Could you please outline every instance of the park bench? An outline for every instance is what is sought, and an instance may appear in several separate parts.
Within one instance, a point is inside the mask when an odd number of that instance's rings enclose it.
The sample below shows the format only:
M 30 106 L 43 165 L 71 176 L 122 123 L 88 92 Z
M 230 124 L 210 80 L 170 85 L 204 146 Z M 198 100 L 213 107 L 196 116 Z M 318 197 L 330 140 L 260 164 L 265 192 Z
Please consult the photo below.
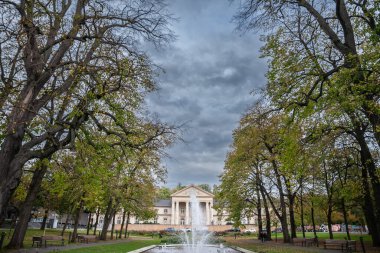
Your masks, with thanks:
M 304 243 L 306 247 L 312 246 L 313 245 L 317 245 L 318 243 L 317 241 L 319 240 L 316 238 L 305 238 L 305 239 Z
M 295 245 L 300 244 L 302 246 L 306 245 L 305 242 L 305 238 L 292 238 L 292 244 Z
M 41 247 L 42 243 L 42 237 L 40 236 L 33 236 L 32 239 L 32 246 L 33 248 L 36 243 L 36 247 Z
M 356 252 L 356 241 L 354 240 L 347 240 L 346 250 L 350 252 Z
M 47 243 L 48 241 L 51 242 L 59 242 L 63 247 L 64 245 L 64 240 L 63 236 L 53 235 L 51 235 L 41 236 L 42 240 L 40 241 L 44 242 L 45 246 L 46 247 L 47 247 Z
M 342 251 L 348 251 L 353 252 L 351 251 L 356 251 L 356 241 L 350 240 L 340 240 L 330 239 L 326 239 L 324 243 L 324 248 L 327 249 L 339 249 Z
M 292 244 L 295 245 L 300 244 L 302 246 L 308 247 L 314 245 L 316 241 L 316 239 L 314 238 L 292 238 Z
M 97 236 L 95 235 L 78 235 L 77 237 L 79 242 L 85 243 L 84 242 L 88 244 L 90 240 L 91 241 L 96 242 L 97 240 Z

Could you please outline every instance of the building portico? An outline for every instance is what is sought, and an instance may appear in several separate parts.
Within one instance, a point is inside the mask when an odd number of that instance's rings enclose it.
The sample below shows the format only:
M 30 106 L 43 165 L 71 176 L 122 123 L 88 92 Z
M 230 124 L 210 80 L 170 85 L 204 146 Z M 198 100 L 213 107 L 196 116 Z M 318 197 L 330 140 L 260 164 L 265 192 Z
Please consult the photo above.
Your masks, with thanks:
M 192 214 L 191 216 L 193 205 L 192 207 L 191 195 L 194 194 L 199 202 L 199 207 L 204 218 L 202 223 L 205 225 L 211 225 L 215 223 L 213 218 L 214 214 L 213 205 L 213 201 L 214 195 L 198 187 L 191 185 L 181 190 L 176 192 L 171 195 L 171 220 L 172 225 L 191 225 L 192 221 Z

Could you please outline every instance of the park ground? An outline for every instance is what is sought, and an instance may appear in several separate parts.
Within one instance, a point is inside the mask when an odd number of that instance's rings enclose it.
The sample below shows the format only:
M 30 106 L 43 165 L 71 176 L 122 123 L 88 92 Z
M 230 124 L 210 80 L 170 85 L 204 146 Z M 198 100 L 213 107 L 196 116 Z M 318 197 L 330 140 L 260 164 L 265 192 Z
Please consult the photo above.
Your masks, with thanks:
M 102 241 L 87 244 L 83 243 L 64 244 L 67 245 L 63 247 L 61 246 L 53 245 L 47 248 L 32 248 L 32 237 L 38 235 L 42 235 L 43 231 L 36 229 L 31 229 L 26 232 L 28 233 L 24 242 L 25 248 L 21 250 L 0 250 L 1 253 L 43 253 L 54 252 L 77 253 L 91 253 L 95 252 L 104 253 L 108 252 L 117 253 L 123 253 L 147 246 L 161 243 L 161 239 L 157 235 L 145 234 L 132 234 L 129 238 L 125 239 Z M 259 253 L 330 253 L 340 253 L 340 250 L 327 250 L 323 249 L 322 242 L 328 237 L 328 233 L 318 233 L 318 237 L 320 242 L 320 247 L 304 247 L 291 245 L 282 243 L 281 235 L 279 233 L 277 243 L 274 238 L 274 236 L 272 241 L 262 242 L 258 240 L 256 235 L 243 236 L 239 235 L 235 238 L 235 234 L 232 233 L 219 238 L 227 245 L 244 248 Z M 371 247 L 370 237 L 367 235 L 363 235 L 365 245 L 366 253 L 379 253 L 380 250 Z M 357 234 L 352 235 L 352 240 L 357 240 L 357 252 L 363 252 L 360 246 L 359 239 L 361 235 Z M 345 235 L 344 233 L 334 233 L 335 239 L 344 239 Z M 58 235 L 61 231 L 53 230 L 48 230 L 44 233 L 51 235 L 55 234 Z M 68 241 L 69 231 L 65 235 L 65 241 Z M 306 237 L 312 237 L 313 233 L 307 233 Z M 9 239 L 6 236 L 5 245 Z M 302 233 L 297 236 L 302 237 Z M 168 239 L 164 237 L 163 239 Z

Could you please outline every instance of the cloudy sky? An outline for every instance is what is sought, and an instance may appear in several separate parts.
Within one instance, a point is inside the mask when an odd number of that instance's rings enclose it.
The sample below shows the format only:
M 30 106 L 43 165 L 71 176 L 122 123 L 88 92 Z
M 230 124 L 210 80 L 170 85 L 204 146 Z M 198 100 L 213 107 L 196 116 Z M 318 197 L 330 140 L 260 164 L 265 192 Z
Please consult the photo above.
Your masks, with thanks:
M 250 93 L 254 88 L 262 87 L 265 83 L 266 60 L 259 58 L 259 49 L 262 44 L 257 34 L 249 33 L 244 34 L 235 31 L 235 26 L 231 21 L 232 17 L 236 11 L 238 2 L 232 4 L 227 0 L 169 0 L 169 10 L 177 17 L 179 21 L 173 22 L 172 28 L 178 39 L 168 47 L 158 50 L 150 49 L 149 53 L 154 62 L 164 68 L 166 72 L 160 75 L 160 88 L 159 92 L 150 96 L 147 103 L 149 110 L 157 114 L 162 120 L 176 125 L 186 123 L 182 137 L 185 141 L 176 144 L 168 150 L 170 158 L 164 160 L 168 169 L 167 187 L 174 187 L 179 183 L 185 185 L 206 183 L 211 185 L 220 183 L 218 176 L 222 173 L 226 154 L 232 141 L 232 131 L 237 125 L 240 117 L 255 99 Z

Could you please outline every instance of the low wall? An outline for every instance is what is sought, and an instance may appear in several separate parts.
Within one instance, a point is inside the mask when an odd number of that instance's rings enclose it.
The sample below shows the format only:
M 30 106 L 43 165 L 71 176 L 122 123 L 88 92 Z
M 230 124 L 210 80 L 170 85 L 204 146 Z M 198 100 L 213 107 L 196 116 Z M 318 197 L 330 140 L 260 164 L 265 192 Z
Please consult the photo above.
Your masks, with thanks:
M 160 224 L 128 224 L 128 230 L 131 231 L 159 231 L 164 230 L 168 228 L 173 228 L 177 230 L 185 229 L 187 228 L 191 228 L 191 225 L 183 226 L 185 225 L 180 225 Z M 216 231 L 218 232 L 228 230 L 233 228 L 233 226 L 231 225 L 209 225 L 207 227 L 209 231 Z M 120 225 L 115 225 L 115 230 L 120 230 Z

